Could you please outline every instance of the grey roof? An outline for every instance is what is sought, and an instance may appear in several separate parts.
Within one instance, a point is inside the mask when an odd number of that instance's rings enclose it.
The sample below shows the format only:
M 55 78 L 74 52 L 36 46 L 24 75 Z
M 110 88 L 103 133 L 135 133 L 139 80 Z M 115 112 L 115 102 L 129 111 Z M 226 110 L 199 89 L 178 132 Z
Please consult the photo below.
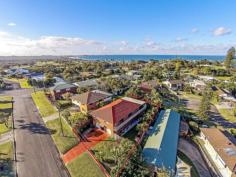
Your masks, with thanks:
M 61 90 L 71 88 L 77 87 L 75 85 L 67 83 L 60 83 L 62 84 L 58 84 L 53 87 L 52 86 L 52 90 L 56 91 L 57 90 Z
M 87 80 L 75 83 L 76 86 L 80 87 L 84 87 L 97 86 L 98 84 L 96 79 L 89 79 L 91 80 Z

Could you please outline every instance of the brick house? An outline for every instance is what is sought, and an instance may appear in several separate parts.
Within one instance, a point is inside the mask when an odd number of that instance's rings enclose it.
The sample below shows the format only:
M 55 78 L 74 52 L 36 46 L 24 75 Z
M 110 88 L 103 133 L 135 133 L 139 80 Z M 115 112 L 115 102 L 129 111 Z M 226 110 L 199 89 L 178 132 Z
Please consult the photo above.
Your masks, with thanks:
M 116 135 L 122 136 L 126 133 L 132 128 L 137 125 L 141 118 L 137 115 L 139 115 L 144 112 L 147 106 L 145 102 L 135 99 L 127 97 L 123 97 L 123 98 L 117 100 L 111 103 L 96 110 L 91 112 L 91 114 L 94 120 L 94 125 L 97 127 L 102 129 L 112 136 L 116 137 Z
M 98 90 L 95 90 L 87 92 L 77 95 L 75 95 L 71 97 L 72 103 L 80 107 L 81 112 L 86 113 L 90 110 L 97 108 L 98 104 L 103 103 L 110 101 L 111 101 L 112 97 L 112 94 Z
M 77 92 L 77 86 L 73 85 L 74 84 L 63 83 L 61 84 L 59 84 L 55 86 L 51 89 L 51 93 L 54 99 L 58 99 L 62 98 L 62 95 L 66 93 L 76 94 Z
M 224 177 L 236 177 L 236 147 L 233 141 L 217 128 L 201 128 L 201 132 L 200 134 L 202 142 L 203 140 L 203 145 L 207 153 L 208 158 L 210 158 L 212 163 L 214 163 L 213 165 L 217 170 L 218 175 Z

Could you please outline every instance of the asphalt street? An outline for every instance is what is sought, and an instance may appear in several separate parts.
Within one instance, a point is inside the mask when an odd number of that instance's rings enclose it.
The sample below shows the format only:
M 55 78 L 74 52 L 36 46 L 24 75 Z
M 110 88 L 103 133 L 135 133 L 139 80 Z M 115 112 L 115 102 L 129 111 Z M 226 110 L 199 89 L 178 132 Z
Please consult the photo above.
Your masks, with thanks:
M 15 131 L 16 149 L 17 171 L 19 177 L 68 177 L 67 172 L 54 143 L 47 128 L 46 128 L 44 123 L 37 110 L 31 97 L 31 90 L 27 89 L 18 89 L 14 88 L 16 89 L 10 91 L 0 92 L 0 94 L 8 95 L 14 97 L 14 115 Z

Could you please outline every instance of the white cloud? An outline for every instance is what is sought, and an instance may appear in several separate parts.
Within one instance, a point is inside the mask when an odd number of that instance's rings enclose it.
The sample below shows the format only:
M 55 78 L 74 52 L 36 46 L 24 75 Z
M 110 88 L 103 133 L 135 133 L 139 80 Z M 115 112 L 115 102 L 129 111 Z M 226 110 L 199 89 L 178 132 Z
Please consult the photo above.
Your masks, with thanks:
M 187 41 L 187 38 L 177 37 L 175 40 L 175 42 L 182 42 Z
M 123 40 L 122 42 L 121 40 L 121 44 L 124 46 L 128 46 L 129 42 L 128 44 L 128 41 Z
M 196 33 L 200 31 L 199 30 L 198 28 L 194 28 L 190 31 L 192 31 L 192 33 Z
M 16 23 L 11 22 L 7 24 L 9 25 L 7 26 L 16 26 Z
M 220 36 L 227 35 L 232 33 L 232 30 L 229 28 L 221 27 L 219 27 L 214 30 L 213 31 L 213 35 L 216 36 Z
M 4 31 L 0 31 L 0 56 L 5 55 L 19 55 L 23 56 L 32 55 L 63 55 L 104 54 L 175 54 L 224 54 L 230 46 L 236 46 L 236 41 L 230 41 L 227 43 L 218 43 L 213 45 L 207 44 L 194 44 L 189 41 L 185 38 L 180 38 L 180 37 L 175 40 L 161 43 L 150 39 L 135 43 L 130 43 L 125 40 L 122 41 L 104 42 L 89 39 L 85 39 L 78 37 L 51 36 L 42 36 L 36 39 L 31 38 L 17 35 Z
M 84 54 L 88 54 L 94 51 L 100 51 L 103 47 L 102 43 L 94 40 L 90 40 L 84 39 L 78 37 L 74 37 L 52 36 L 42 36 L 37 39 L 31 39 L 29 38 L 16 35 L 6 32 L 1 32 L 0 30 L 0 55 L 63 55 Z

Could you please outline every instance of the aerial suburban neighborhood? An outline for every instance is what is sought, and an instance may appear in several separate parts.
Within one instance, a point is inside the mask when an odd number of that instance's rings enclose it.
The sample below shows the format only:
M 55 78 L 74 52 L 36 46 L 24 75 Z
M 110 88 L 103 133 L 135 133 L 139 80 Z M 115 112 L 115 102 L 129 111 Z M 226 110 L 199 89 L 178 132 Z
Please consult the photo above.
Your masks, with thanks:
M 0 2 L 0 177 L 236 177 L 236 40 L 235 35 L 236 25 L 235 0 L 212 0 L 184 1 L 152 0 L 148 1 L 120 0 L 91 0 L 51 1 L 9 0 Z

